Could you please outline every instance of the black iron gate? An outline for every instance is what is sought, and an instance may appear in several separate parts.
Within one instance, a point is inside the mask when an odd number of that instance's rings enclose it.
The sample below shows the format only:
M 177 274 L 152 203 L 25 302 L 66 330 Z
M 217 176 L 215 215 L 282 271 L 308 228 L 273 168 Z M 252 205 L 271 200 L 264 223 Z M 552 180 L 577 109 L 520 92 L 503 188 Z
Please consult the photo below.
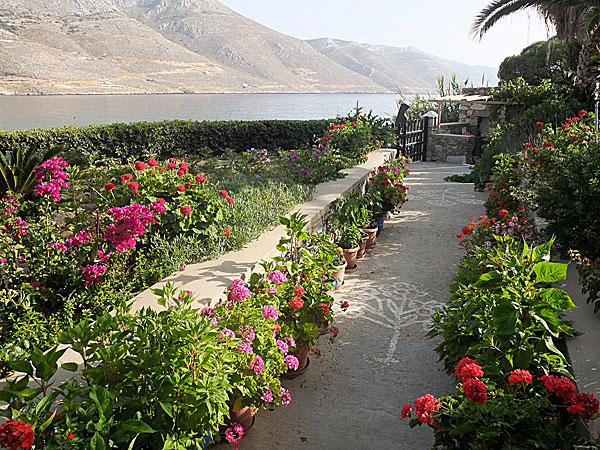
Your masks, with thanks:
M 395 126 L 397 138 L 397 151 L 396 156 L 408 156 L 414 161 L 426 161 L 427 153 L 427 149 L 428 135 L 430 128 L 429 122 L 432 118 L 424 117 L 423 119 L 409 120 L 405 117 L 405 113 L 409 106 L 403 104 L 400 108 Z

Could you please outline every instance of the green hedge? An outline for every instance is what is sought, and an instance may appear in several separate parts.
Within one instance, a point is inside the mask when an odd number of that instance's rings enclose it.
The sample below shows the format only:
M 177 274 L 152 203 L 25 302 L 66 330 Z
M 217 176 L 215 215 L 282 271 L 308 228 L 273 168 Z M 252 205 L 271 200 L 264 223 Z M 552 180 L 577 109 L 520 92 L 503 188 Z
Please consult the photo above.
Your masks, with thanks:
M 75 126 L 59 128 L 13 131 L 0 131 L 0 153 L 14 149 L 18 145 L 43 149 L 57 145 L 65 145 L 67 151 L 76 152 L 85 152 L 98 151 L 101 155 L 124 159 L 131 157 L 158 156 L 163 158 L 181 154 L 199 154 L 208 149 L 219 154 L 225 149 L 241 151 L 251 148 L 283 149 L 287 150 L 310 147 L 316 137 L 322 136 L 327 129 L 332 120 L 307 120 L 217 121 L 184 121 L 180 120 L 157 122 L 117 123 L 107 125 Z

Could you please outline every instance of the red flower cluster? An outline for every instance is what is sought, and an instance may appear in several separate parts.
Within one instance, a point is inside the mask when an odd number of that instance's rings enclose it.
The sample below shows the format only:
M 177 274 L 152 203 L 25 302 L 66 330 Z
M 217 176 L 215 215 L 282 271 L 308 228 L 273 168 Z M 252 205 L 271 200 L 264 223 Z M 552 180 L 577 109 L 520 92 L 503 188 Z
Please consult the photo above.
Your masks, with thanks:
M 414 404 L 415 406 L 417 418 L 421 423 L 433 423 L 433 419 L 430 414 L 434 411 L 439 410 L 439 400 L 430 394 L 427 394 L 423 396 L 416 399 Z
M 152 167 L 156 167 L 157 165 L 157 160 L 153 158 L 149 158 L 148 161 L 148 166 Z
M 294 292 L 297 296 L 301 296 L 305 294 L 305 289 L 301 286 L 295 286 L 293 290 L 294 290 Z
M 509 374 L 508 379 L 509 384 L 513 385 L 513 386 L 524 383 L 525 384 L 530 384 L 532 381 L 532 376 L 530 372 L 526 370 L 517 369 L 513 371 Z
M 195 177 L 196 182 L 203 183 L 201 182 L 205 182 L 208 180 L 203 176 L 200 175 Z
M 123 174 L 121 177 L 121 184 L 124 185 L 130 180 L 134 177 L 133 176 L 132 174 Z
M 563 399 L 565 403 L 569 403 L 572 400 L 576 393 L 576 386 L 568 377 L 564 376 L 545 375 L 539 378 L 543 383 L 548 390 L 555 393 L 559 397 Z
M 593 394 L 587 393 L 579 393 L 574 396 L 568 409 L 569 412 L 575 414 L 580 413 L 582 418 L 585 420 L 592 420 L 595 415 L 598 414 L 599 408 L 599 401 Z
M 31 424 L 20 421 L 13 420 L 9 420 L 0 426 L 0 446 L 11 450 L 24 449 L 29 449 L 34 439 L 34 435 L 32 429 Z
M 134 170 L 137 171 L 142 171 L 146 169 L 146 164 L 144 163 L 145 162 L 137 161 L 134 166 Z
M 455 371 L 457 378 L 461 379 L 461 377 L 464 382 L 472 378 L 484 376 L 484 373 L 480 365 L 476 361 L 469 358 L 463 358 L 455 367 Z
M 191 208 L 188 206 L 184 206 L 186 205 L 182 206 L 181 205 L 180 210 L 181 214 L 185 216 L 189 216 L 191 213 Z
M 291 307 L 296 309 L 298 308 L 302 308 L 304 302 L 300 297 L 294 296 L 290 301 L 290 305 Z
M 106 184 L 104 188 L 106 191 L 107 192 L 111 192 L 115 187 L 115 185 L 114 184 L 109 182 L 109 183 Z
M 223 231 L 224 235 L 227 236 L 230 234 L 230 229 L 228 228 L 224 228 Z
M 234 202 L 234 200 L 229 196 L 228 192 L 224 190 L 220 190 L 219 193 L 224 196 L 228 203 L 233 204 Z
M 517 369 L 512 371 L 508 377 L 508 382 L 511 386 L 515 386 L 518 384 L 531 384 L 531 374 L 526 370 Z
M 412 406 L 411 404 L 407 404 L 403 406 L 401 410 L 401 418 L 406 418 L 411 416 L 412 412 Z
M 465 381 L 462 385 L 466 398 L 471 399 L 476 403 L 485 404 L 487 397 L 486 391 L 487 387 L 483 382 L 477 379 L 472 378 Z

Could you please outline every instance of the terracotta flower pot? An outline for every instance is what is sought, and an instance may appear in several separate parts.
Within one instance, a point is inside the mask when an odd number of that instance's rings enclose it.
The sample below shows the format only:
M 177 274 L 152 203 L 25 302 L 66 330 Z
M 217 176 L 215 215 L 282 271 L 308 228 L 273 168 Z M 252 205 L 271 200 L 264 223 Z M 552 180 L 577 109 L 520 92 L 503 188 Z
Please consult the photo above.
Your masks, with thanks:
M 359 249 L 357 254 L 357 258 L 363 258 L 366 252 L 368 240 L 368 236 L 361 241 L 359 245 Z
M 253 413 L 253 407 L 247 406 L 240 409 L 230 408 L 230 422 L 236 422 L 243 426 L 245 431 L 249 429 L 254 425 L 254 421 L 255 417 Z
M 332 274 L 333 276 L 337 281 L 337 283 L 334 289 L 339 291 L 342 287 L 344 281 L 345 269 L 347 265 L 345 262 L 342 266 L 338 266 L 336 267 L 336 271 Z
M 345 270 L 351 270 L 355 268 L 356 264 L 357 255 L 360 247 L 358 246 L 352 249 L 345 249 L 343 250 L 347 265 Z
M 309 348 L 307 344 L 300 340 L 296 341 L 296 347 L 295 351 L 290 354 L 294 355 L 298 359 L 299 365 L 297 370 L 290 369 L 281 377 L 288 379 L 292 379 L 298 377 L 306 372 L 310 365 L 310 359 L 308 358 Z
M 376 246 L 376 241 L 377 233 L 378 229 L 376 227 L 374 228 L 363 228 L 363 230 L 367 235 L 366 245 L 366 249 L 371 249 Z

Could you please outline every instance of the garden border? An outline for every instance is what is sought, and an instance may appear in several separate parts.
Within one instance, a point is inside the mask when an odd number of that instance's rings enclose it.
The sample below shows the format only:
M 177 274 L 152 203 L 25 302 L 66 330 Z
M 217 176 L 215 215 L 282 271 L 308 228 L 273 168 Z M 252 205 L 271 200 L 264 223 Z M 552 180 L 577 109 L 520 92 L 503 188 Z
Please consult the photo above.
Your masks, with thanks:
M 284 226 L 280 225 L 273 229 L 263 232 L 257 240 L 252 241 L 239 250 L 226 253 L 215 259 L 208 261 L 187 266 L 181 271 L 173 274 L 138 294 L 134 299 L 133 309 L 138 310 L 147 307 L 155 309 L 163 309 L 156 302 L 151 289 L 161 287 L 167 282 L 172 282 L 178 287 L 191 290 L 198 296 L 193 306 L 201 306 L 215 303 L 221 298 L 233 279 L 241 276 L 247 280 L 261 261 L 277 255 L 277 245 L 281 237 L 285 236 Z M 342 195 L 355 189 L 366 181 L 372 170 L 383 163 L 388 158 L 394 156 L 395 149 L 380 149 L 369 154 L 367 162 L 341 171 L 347 175 L 343 178 L 319 184 L 311 200 L 295 206 L 289 213 L 299 211 L 307 215 L 307 229 L 315 229 L 329 210 L 330 203 Z

